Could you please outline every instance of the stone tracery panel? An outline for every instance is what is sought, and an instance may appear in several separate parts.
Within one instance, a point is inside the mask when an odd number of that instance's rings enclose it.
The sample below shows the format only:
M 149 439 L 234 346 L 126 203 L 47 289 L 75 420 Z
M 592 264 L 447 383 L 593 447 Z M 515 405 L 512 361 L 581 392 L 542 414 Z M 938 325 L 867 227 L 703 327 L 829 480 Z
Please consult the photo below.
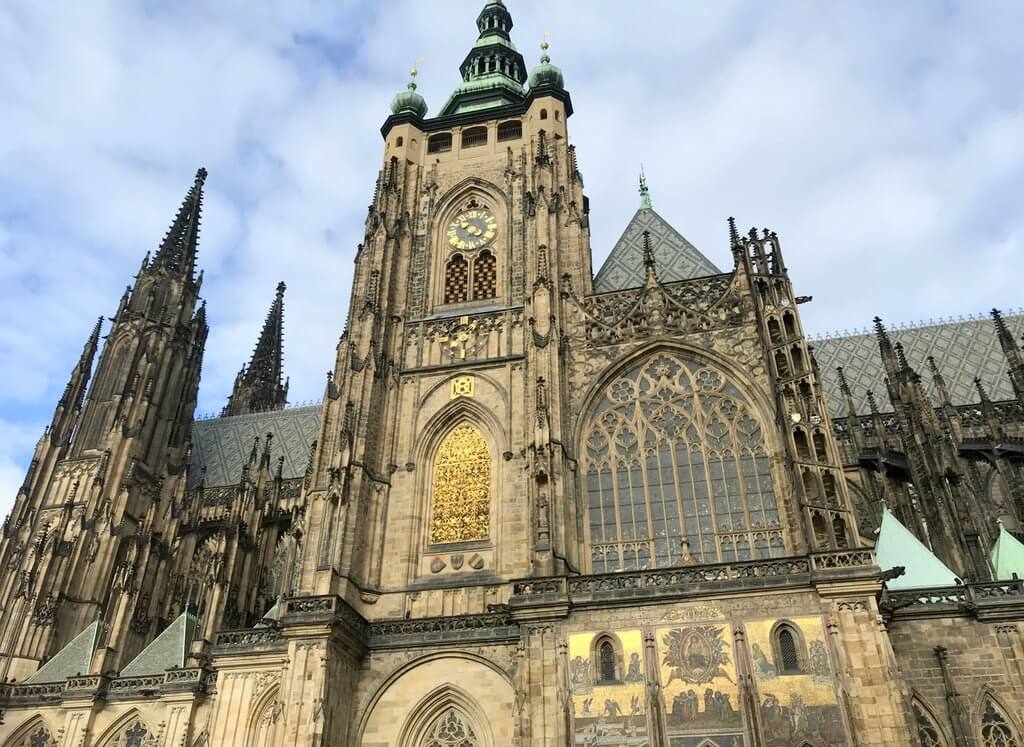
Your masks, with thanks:
M 472 727 L 458 710 L 450 708 L 440 715 L 421 742 L 421 747 L 480 747 L 480 743 Z
M 670 351 L 661 351 L 613 379 L 602 390 L 582 434 L 591 566 L 595 573 L 782 556 L 785 549 L 763 426 L 747 399 L 724 371 Z
M 491 478 L 491 454 L 486 439 L 476 427 L 466 421 L 455 426 L 442 441 L 435 458 L 430 531 L 430 544 L 445 544 L 487 539 L 489 535 Z

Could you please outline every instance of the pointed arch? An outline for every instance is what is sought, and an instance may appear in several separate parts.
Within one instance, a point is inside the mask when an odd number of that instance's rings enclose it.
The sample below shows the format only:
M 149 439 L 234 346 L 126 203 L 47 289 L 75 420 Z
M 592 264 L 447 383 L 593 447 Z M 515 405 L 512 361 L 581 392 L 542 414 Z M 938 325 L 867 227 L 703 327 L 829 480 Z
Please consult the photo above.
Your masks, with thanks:
M 922 696 L 915 692 L 912 696 L 911 702 L 912 714 L 920 743 L 922 747 L 948 747 L 949 742 L 946 734 L 932 708 L 927 705 Z
M 584 508 L 589 520 L 584 527 L 591 571 L 597 573 L 671 566 L 691 562 L 725 562 L 775 556 L 784 552 L 786 533 L 775 491 L 783 476 L 777 475 L 770 456 L 778 451 L 769 414 L 745 376 L 708 355 L 661 344 L 629 357 L 596 384 L 579 423 Z
M 96 742 L 96 747 L 134 747 L 138 745 L 146 747 L 155 742 L 157 731 L 146 722 L 136 708 L 125 714 L 109 727 L 104 734 Z
M 53 739 L 51 730 L 41 714 L 37 714 L 29 718 L 27 722 L 20 727 L 3 743 L 4 747 L 52 747 L 56 744 Z
M 1024 743 L 1019 726 L 1012 717 L 1010 711 L 1004 707 L 1000 700 L 990 688 L 986 687 L 979 694 L 976 729 L 979 747 L 1024 747 Z
M 454 684 L 445 684 L 428 693 L 411 711 L 400 733 L 397 747 L 494 747 L 493 735 L 484 711 L 473 697 L 466 691 Z
M 446 544 L 489 539 L 491 535 L 492 463 L 493 457 L 488 439 L 473 423 L 463 420 L 452 427 L 441 440 L 433 461 L 429 538 L 429 544 Z
M 279 686 L 274 684 L 258 696 L 254 705 L 251 710 L 246 732 L 246 747 L 272 747 L 278 743 L 279 731 L 283 718 L 283 704 L 279 698 Z

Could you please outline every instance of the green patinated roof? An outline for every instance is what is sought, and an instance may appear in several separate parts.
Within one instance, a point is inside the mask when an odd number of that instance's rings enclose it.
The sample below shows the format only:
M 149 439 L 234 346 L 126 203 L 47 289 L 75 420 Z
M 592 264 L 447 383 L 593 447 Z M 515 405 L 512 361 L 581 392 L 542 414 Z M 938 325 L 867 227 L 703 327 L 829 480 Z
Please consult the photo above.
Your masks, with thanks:
M 98 638 L 101 628 L 101 620 L 96 620 L 69 642 L 37 671 L 24 680 L 24 684 L 31 684 L 57 682 L 82 674 L 89 673 Z
M 189 645 L 193 638 L 197 624 L 197 617 L 186 611 L 177 618 L 128 664 L 119 672 L 122 677 L 158 674 L 170 669 L 184 667 Z
M 282 472 L 283 479 L 302 477 L 308 464 L 310 445 L 318 436 L 321 406 L 315 405 L 260 413 L 225 417 L 195 421 L 192 427 L 192 456 L 188 482 L 189 489 L 195 487 L 200 481 L 202 467 L 206 467 L 205 487 L 218 487 L 239 484 L 243 466 L 249 457 L 255 437 L 259 437 L 262 444 L 268 432 L 273 434 L 271 457 L 272 470 L 276 468 L 279 456 L 285 456 Z
M 658 277 L 663 283 L 719 274 L 719 269 L 654 210 L 648 207 L 641 207 L 634 215 L 609 255 L 594 278 L 594 291 L 607 292 L 639 287 L 644 284 L 646 276 L 644 261 L 643 231 L 649 231 L 651 245 L 654 253 Z
M 878 565 L 883 571 L 899 566 L 905 567 L 905 574 L 886 583 L 889 589 L 903 589 L 925 587 L 947 586 L 957 584 L 958 577 L 940 560 L 911 532 L 895 517 L 889 509 L 885 507 L 875 551 Z
M 1000 524 L 1000 532 L 991 552 L 991 560 L 996 580 L 1012 580 L 1015 574 L 1019 578 L 1024 578 L 1024 545 Z

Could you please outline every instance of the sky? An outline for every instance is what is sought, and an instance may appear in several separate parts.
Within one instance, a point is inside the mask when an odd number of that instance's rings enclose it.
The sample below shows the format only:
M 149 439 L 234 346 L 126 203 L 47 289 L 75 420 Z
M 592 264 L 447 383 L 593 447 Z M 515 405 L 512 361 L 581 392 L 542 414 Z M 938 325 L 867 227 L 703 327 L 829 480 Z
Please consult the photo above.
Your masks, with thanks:
M 93 0 L 77 3 L 6 0 L 0 6 L 0 507 L 6 516 L 33 450 L 97 316 L 111 314 L 145 253 L 156 248 L 200 165 L 209 169 L 199 258 L 210 323 L 198 413 L 220 411 L 239 366 L 247 360 L 279 280 L 285 280 L 285 362 L 292 402 L 318 399 L 343 325 L 354 257 L 383 149 L 379 128 L 418 57 L 420 90 L 435 114 L 459 81 L 458 66 L 477 36 L 474 21 L 483 0 L 329 0 Z M 645 167 L 655 209 L 719 266 L 730 267 L 726 218 L 778 232 L 797 293 L 815 298 L 800 310 L 811 333 L 865 327 L 876 314 L 895 324 L 1021 306 L 1024 170 L 1024 2 L 885 2 L 601 0 L 506 0 L 516 24 L 511 36 L 531 67 L 548 32 L 552 61 L 563 69 L 576 112 L 568 123 L 590 199 L 595 270 L 638 207 L 637 174 Z

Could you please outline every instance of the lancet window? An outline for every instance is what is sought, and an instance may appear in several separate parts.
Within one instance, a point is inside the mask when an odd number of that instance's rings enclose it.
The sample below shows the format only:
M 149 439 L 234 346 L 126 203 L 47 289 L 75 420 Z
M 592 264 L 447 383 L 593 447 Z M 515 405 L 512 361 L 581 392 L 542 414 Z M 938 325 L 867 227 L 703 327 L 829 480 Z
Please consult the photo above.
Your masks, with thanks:
M 496 294 L 497 276 L 495 255 L 487 250 L 483 250 L 473 262 L 473 298 L 477 300 L 494 298 Z
M 466 259 L 460 254 L 455 254 L 448 261 L 445 272 L 444 303 L 458 303 L 468 300 L 469 280 L 469 265 Z
M 912 703 L 919 739 L 923 747 L 945 747 L 945 743 L 942 737 L 939 729 L 932 719 L 929 713 L 916 700 Z
M 1015 731 L 1002 712 L 990 698 L 985 703 L 981 719 L 981 741 L 982 747 L 1022 747 L 1022 744 Z
M 763 427 L 746 398 L 723 371 L 671 352 L 660 352 L 611 381 L 601 393 L 583 433 L 590 556 L 593 572 L 602 572 L 781 556 L 785 551 Z
M 486 439 L 478 429 L 469 423 L 463 422 L 453 428 L 443 439 L 436 455 L 434 467 L 430 540 L 431 544 L 444 544 L 487 539 L 489 535 L 491 476 L 491 455 Z

